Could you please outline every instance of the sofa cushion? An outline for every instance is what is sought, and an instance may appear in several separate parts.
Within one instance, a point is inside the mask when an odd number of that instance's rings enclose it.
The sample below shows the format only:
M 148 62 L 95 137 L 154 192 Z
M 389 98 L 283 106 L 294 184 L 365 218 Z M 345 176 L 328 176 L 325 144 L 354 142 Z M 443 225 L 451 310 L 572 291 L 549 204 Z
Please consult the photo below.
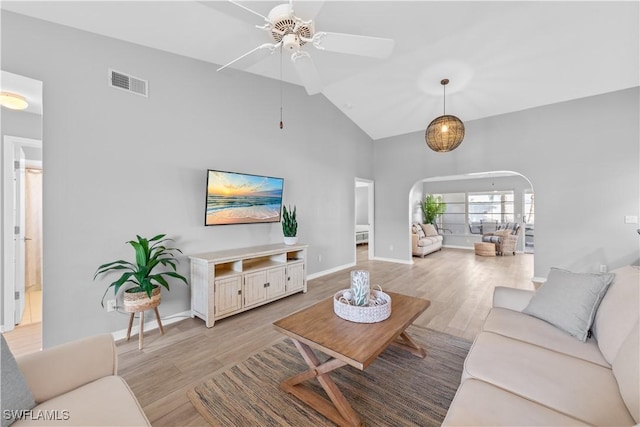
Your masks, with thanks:
M 59 425 L 74 426 L 146 426 L 151 425 L 126 382 L 121 377 L 112 375 L 97 380 L 69 392 L 53 398 L 38 405 L 32 409 L 32 416 L 16 421 L 12 427 L 33 426 L 55 426 Z
M 489 243 L 500 243 L 502 239 L 502 237 L 498 235 L 484 235 L 482 238 L 482 242 Z
M 430 236 L 438 236 L 438 232 L 433 224 L 420 224 L 422 229 L 423 229 L 425 236 L 429 237 Z
M 551 267 L 547 280 L 536 293 L 529 304 L 522 312 L 544 320 L 565 331 L 583 342 L 586 340 L 598 307 L 607 290 L 609 285 L 613 279 L 614 275 L 609 273 L 603 274 L 573 273 L 569 271 Z
M 0 389 L 0 412 L 1 426 L 6 427 L 12 424 L 13 420 L 12 416 L 7 416 L 7 411 L 12 411 L 29 410 L 35 406 L 35 401 L 24 377 L 18 366 L 16 361 L 8 346 L 3 335 L 0 334 L 0 378 L 1 382 Z
M 447 413 L 443 426 L 581 426 L 588 425 L 578 420 L 482 381 L 472 379 L 468 379 L 461 384 Z
M 425 247 L 437 244 L 443 240 L 442 236 L 428 236 L 418 240 L 417 245 L 419 247 Z
M 597 364 L 609 368 L 610 364 L 604 359 L 595 340 L 591 338 L 584 342 L 580 342 L 549 323 L 529 315 L 504 308 L 493 308 L 490 312 L 484 323 L 482 330 L 495 333 L 543 347 Z
M 416 223 L 415 222 L 412 226 L 413 233 L 417 235 L 419 239 L 420 238 L 424 238 L 426 236 L 424 231 L 420 224 Z
M 613 363 L 613 372 L 619 385 L 620 392 L 627 407 L 636 422 L 640 422 L 640 331 L 637 322 L 635 327 L 628 336 L 621 347 Z
M 638 304 L 640 300 L 640 266 L 627 266 L 611 271 L 616 275 L 597 311 L 592 329 L 602 353 L 608 362 L 612 363 L 625 339 L 635 324 L 637 324 L 639 315 Z
M 463 380 L 470 378 L 481 380 L 530 400 L 536 403 L 553 409 L 586 423 L 602 426 L 628 426 L 636 424 L 624 402 L 618 388 L 618 384 L 611 369 L 578 359 L 541 347 L 489 332 L 481 332 L 476 339 L 465 362 L 463 374 Z

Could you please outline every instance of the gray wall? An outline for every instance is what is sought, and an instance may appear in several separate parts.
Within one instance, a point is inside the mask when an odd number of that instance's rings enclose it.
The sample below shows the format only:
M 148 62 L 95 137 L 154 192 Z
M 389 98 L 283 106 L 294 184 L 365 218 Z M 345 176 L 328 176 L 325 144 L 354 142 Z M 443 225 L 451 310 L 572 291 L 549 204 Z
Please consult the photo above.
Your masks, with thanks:
M 637 261 L 639 256 L 638 224 L 624 224 L 624 215 L 638 215 L 640 210 L 639 143 L 639 91 L 638 87 L 630 89 L 478 120 L 466 122 L 466 136 L 460 147 L 451 153 L 435 153 L 426 147 L 423 131 L 374 142 L 374 166 L 376 186 L 376 257 L 411 260 L 408 230 L 409 210 L 407 201 L 414 183 L 426 178 L 478 172 L 505 170 L 517 172 L 531 179 L 536 199 L 535 277 L 545 277 L 550 267 L 555 266 L 581 271 L 596 271 L 601 263 L 613 268 Z
M 2 66 L 13 73 L 28 75 L 44 82 L 44 234 L 43 333 L 44 347 L 100 332 L 126 329 L 127 316 L 104 312 L 99 302 L 108 280 L 92 281 L 96 267 L 102 263 L 133 255 L 124 242 L 139 234 L 145 236 L 166 232 L 186 254 L 279 242 L 283 241 L 280 224 L 259 224 L 204 227 L 205 171 L 209 168 L 281 177 L 285 178 L 284 203 L 298 205 L 300 241 L 310 244 L 308 273 L 317 273 L 354 262 L 354 177 L 372 179 L 373 149 L 369 138 L 321 95 L 309 97 L 302 87 L 284 84 L 284 130 L 279 129 L 279 82 L 237 71 L 216 73 L 214 65 L 2 11 Z M 150 96 L 146 98 L 107 87 L 108 67 L 149 80 Z M 189 310 L 189 289 L 176 283 L 169 294 L 165 292 L 160 309 L 162 317 Z M 188 260 L 183 256 L 179 271 L 188 276 Z
M 42 115 L 21 111 L 12 110 L 4 108 L 3 107 L 1 115 L 2 134 L 3 140 L 5 135 L 14 136 L 39 140 L 42 138 Z

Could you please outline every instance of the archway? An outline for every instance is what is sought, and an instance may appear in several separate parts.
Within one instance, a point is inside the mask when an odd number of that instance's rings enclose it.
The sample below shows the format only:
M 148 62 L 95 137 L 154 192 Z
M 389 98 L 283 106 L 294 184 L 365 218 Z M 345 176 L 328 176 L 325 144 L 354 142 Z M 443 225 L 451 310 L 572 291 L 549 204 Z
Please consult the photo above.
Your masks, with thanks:
M 409 227 L 416 222 L 423 222 L 421 204 L 427 194 L 436 194 L 444 196 L 444 201 L 447 205 L 447 211 L 438 219 L 439 233 L 444 237 L 443 248 L 473 249 L 475 243 L 481 241 L 483 231 L 486 231 L 508 222 L 520 222 L 523 229 L 522 237 L 518 240 L 516 252 L 534 254 L 535 226 L 534 191 L 532 182 L 525 175 L 512 171 L 488 171 L 448 176 L 429 177 L 417 181 L 411 189 L 409 195 Z M 411 247 L 411 235 L 408 235 L 409 243 Z

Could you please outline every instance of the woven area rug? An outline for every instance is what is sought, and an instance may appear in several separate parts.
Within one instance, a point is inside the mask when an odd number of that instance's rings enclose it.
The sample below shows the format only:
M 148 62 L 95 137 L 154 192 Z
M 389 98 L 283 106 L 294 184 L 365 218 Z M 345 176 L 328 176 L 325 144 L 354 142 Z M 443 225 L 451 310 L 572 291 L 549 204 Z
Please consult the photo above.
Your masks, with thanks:
M 361 417 L 367 426 L 440 426 L 459 385 L 464 360 L 471 346 L 470 342 L 450 335 L 411 325 L 406 332 L 427 351 L 427 358 L 421 359 L 396 347 L 390 347 L 384 352 L 364 372 L 348 366 L 332 371 L 331 376 L 354 409 Z M 290 339 L 284 340 L 266 349 L 194 388 L 187 393 L 190 400 L 199 413 L 213 426 L 334 426 L 332 422 L 292 396 L 280 390 L 279 384 L 282 380 L 308 369 L 302 358 Z M 326 397 L 318 382 L 314 379 L 304 383 Z M 324 361 L 327 357 L 320 353 L 315 353 Z

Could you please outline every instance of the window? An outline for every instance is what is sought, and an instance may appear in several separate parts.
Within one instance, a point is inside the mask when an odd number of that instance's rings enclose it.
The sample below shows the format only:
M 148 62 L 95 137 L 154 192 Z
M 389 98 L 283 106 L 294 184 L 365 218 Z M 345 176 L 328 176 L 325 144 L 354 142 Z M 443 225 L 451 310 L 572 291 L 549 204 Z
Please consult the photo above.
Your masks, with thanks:
M 444 214 L 436 220 L 438 227 L 444 232 L 454 234 L 465 234 L 466 229 L 465 216 L 466 218 L 465 193 L 446 193 L 444 194 L 440 194 L 444 203 L 446 203 L 446 210 Z
M 514 191 L 493 191 L 492 192 L 450 193 L 434 194 L 441 197 L 446 206 L 445 213 L 436 220 L 437 226 L 443 233 L 460 235 L 461 234 L 481 234 L 494 231 L 499 225 L 514 221 Z M 530 205 L 526 205 L 527 213 Z M 531 194 L 531 203 L 533 199 Z
M 514 195 L 513 191 L 494 191 L 496 192 L 478 193 L 468 193 L 468 220 L 470 225 L 479 224 L 483 233 L 489 231 L 494 231 L 497 226 L 514 220 Z

